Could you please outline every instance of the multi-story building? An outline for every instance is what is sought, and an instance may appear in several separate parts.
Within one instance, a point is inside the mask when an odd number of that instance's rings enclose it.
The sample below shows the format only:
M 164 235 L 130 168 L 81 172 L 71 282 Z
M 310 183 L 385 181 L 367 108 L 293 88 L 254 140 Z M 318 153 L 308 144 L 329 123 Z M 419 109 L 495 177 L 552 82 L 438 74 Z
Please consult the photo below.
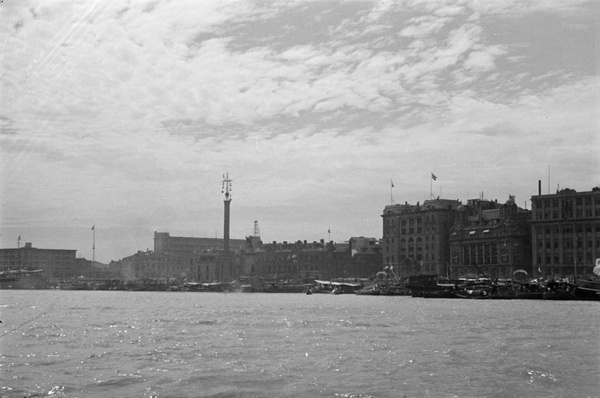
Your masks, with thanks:
M 299 240 L 293 243 L 285 241 L 258 245 L 254 244 L 249 245 L 242 255 L 242 269 L 244 275 L 278 279 L 305 279 L 367 278 L 374 275 L 382 269 L 381 252 L 378 240 L 374 238 L 354 237 L 347 242 L 336 243 L 332 241 L 327 243 L 323 240 L 311 242 Z
M 18 248 L 14 248 L 0 249 L 0 270 L 17 269 L 43 269 L 45 278 L 67 278 L 79 276 L 77 272 L 76 263 L 76 250 L 58 249 L 40 249 L 33 247 L 31 243 L 27 242 L 24 247 Z
M 265 244 L 251 250 L 247 250 L 245 256 L 252 257 L 251 268 L 246 270 L 250 275 L 284 279 L 317 279 L 343 277 L 345 261 L 349 254 L 347 245 L 340 246 L 332 242 L 326 243 L 322 240 L 317 242 L 298 241 L 294 243 L 285 241 L 280 243 L 276 242 Z
M 468 200 L 466 206 L 458 206 L 457 211 L 457 217 L 450 231 L 451 271 L 450 276 L 454 278 L 465 277 L 511 278 L 513 273 L 517 270 L 522 270 L 531 275 L 529 220 L 531 215 L 530 211 L 518 207 L 515 202 L 514 197 L 510 196 L 504 204 L 500 204 L 496 201 L 477 199 Z
M 383 214 L 383 235 L 382 244 L 383 266 L 389 265 L 393 266 L 396 274 L 403 277 L 421 274 L 430 274 L 447 275 L 450 260 L 449 255 L 449 231 L 454 221 L 457 207 L 461 204 L 459 200 L 437 199 L 427 200 L 421 205 L 398 204 L 392 204 L 385 207 Z
M 553 276 L 562 277 L 573 275 L 591 273 L 596 258 L 600 257 L 600 187 L 595 187 L 591 191 L 581 192 L 566 188 L 553 194 L 541 195 L 541 185 L 537 196 L 532 196 L 532 218 L 531 222 L 532 238 L 532 257 L 534 273 L 540 276 Z
M 365 278 L 374 277 L 377 273 L 383 269 L 382 264 L 382 253 L 380 243 L 378 239 L 365 237 L 352 237 L 349 241 L 349 248 L 351 257 L 348 272 L 351 276 L 359 278 Z
M 224 239 L 218 238 L 179 237 L 172 236 L 167 232 L 154 232 L 154 253 L 165 253 L 172 254 L 184 257 L 191 257 L 194 253 L 223 251 L 225 243 Z M 246 239 L 229 239 L 231 252 L 245 248 L 246 243 Z
M 238 252 L 236 253 L 215 253 L 205 252 L 203 253 L 196 253 L 194 257 L 190 260 L 190 265 L 189 279 L 200 282 L 230 282 L 239 279 L 242 274 L 243 265 L 243 254 Z
M 122 275 L 125 280 L 133 280 L 179 278 L 185 278 L 189 271 L 188 267 L 183 258 L 176 255 L 160 253 L 155 253 L 151 251 L 140 251 L 130 256 L 124 258 L 120 260 L 120 266 Z
M 188 253 L 181 255 L 166 253 L 157 253 L 150 251 L 140 251 L 133 255 L 126 257 L 119 261 L 121 272 L 125 280 L 162 280 L 166 279 L 185 280 L 201 282 L 230 281 L 238 279 L 241 273 L 241 253 L 209 252 L 211 251 Z

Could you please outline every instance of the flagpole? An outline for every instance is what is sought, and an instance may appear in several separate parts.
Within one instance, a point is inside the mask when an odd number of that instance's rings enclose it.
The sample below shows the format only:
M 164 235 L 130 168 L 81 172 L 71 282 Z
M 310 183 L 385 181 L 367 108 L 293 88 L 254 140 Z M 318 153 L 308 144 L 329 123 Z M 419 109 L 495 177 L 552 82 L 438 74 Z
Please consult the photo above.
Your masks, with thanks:
M 432 173 L 434 172 L 431 172 L 430 189 L 430 194 L 429 199 L 434 199 L 433 192 L 433 180 L 435 180 L 438 178 Z M 441 194 L 440 195 L 441 197 Z
M 93 227 L 92 226 L 93 236 L 93 253 L 92 266 L 95 262 L 95 223 Z
M 433 180 L 433 178 L 431 175 L 430 182 L 430 198 L 434 197 L 433 196 L 432 189 Z

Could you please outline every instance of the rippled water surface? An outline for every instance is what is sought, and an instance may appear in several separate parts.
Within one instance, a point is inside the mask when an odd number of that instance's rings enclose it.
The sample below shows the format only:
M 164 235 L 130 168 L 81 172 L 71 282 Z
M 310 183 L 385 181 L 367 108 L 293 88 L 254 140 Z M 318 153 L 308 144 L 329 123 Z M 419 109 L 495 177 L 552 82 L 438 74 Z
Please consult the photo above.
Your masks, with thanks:
M 2 397 L 319 397 L 600 397 L 600 302 L 582 302 L 443 300 L 402 297 L 379 297 L 344 295 L 183 293 L 176 292 L 34 291 L 0 291 L 0 376 Z

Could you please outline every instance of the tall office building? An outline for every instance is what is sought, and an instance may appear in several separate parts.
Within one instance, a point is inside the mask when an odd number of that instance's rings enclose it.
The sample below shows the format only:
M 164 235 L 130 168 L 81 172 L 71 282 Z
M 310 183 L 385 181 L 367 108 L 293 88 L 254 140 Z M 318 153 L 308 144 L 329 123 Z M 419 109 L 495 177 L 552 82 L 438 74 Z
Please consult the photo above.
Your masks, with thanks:
M 393 266 L 396 274 L 400 276 L 408 276 L 422 274 L 428 274 L 447 275 L 449 270 L 449 231 L 454 221 L 457 207 L 461 204 L 459 200 L 439 199 L 426 200 L 423 204 L 411 205 L 407 203 L 403 204 L 392 204 L 385 207 L 382 215 L 383 221 L 382 253 L 384 266 Z
M 551 194 L 542 195 L 539 182 L 538 195 L 531 198 L 532 204 L 532 218 L 531 222 L 532 238 L 532 258 L 534 275 L 562 277 L 591 273 L 596 259 L 600 256 L 600 187 L 595 187 L 591 191 L 581 192 L 566 188 Z
M 472 199 L 467 201 L 467 205 L 458 207 L 456 220 L 450 231 L 451 263 L 451 277 L 482 277 L 507 279 L 512 277 L 513 273 L 518 270 L 531 274 L 530 232 L 528 222 L 530 218 L 531 212 L 516 205 L 514 197 L 510 196 L 504 204 L 484 199 Z
M 31 243 L 27 242 L 24 247 L 14 248 L 0 249 L 0 270 L 17 269 L 42 269 L 45 271 L 44 276 L 47 278 L 67 278 L 79 276 L 76 266 L 76 250 L 58 249 L 41 249 L 33 247 Z

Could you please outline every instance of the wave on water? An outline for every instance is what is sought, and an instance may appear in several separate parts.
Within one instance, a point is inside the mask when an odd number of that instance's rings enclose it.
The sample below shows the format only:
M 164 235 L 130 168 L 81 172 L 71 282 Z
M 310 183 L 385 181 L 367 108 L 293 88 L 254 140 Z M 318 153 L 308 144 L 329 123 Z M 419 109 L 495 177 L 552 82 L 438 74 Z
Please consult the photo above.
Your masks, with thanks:
M 308 301 L 304 295 L 294 294 L 131 293 L 125 292 L 5 291 L 3 297 L 0 349 L 1 397 L 16 398 L 40 396 L 71 397 L 323 397 L 357 398 L 410 397 L 598 396 L 600 388 L 597 372 L 600 355 L 597 326 L 600 322 L 600 315 L 595 306 L 585 306 L 566 312 L 560 302 L 534 303 L 517 300 L 495 304 L 476 301 L 430 300 L 400 297 L 396 300 L 365 300 L 359 296 L 313 295 Z

